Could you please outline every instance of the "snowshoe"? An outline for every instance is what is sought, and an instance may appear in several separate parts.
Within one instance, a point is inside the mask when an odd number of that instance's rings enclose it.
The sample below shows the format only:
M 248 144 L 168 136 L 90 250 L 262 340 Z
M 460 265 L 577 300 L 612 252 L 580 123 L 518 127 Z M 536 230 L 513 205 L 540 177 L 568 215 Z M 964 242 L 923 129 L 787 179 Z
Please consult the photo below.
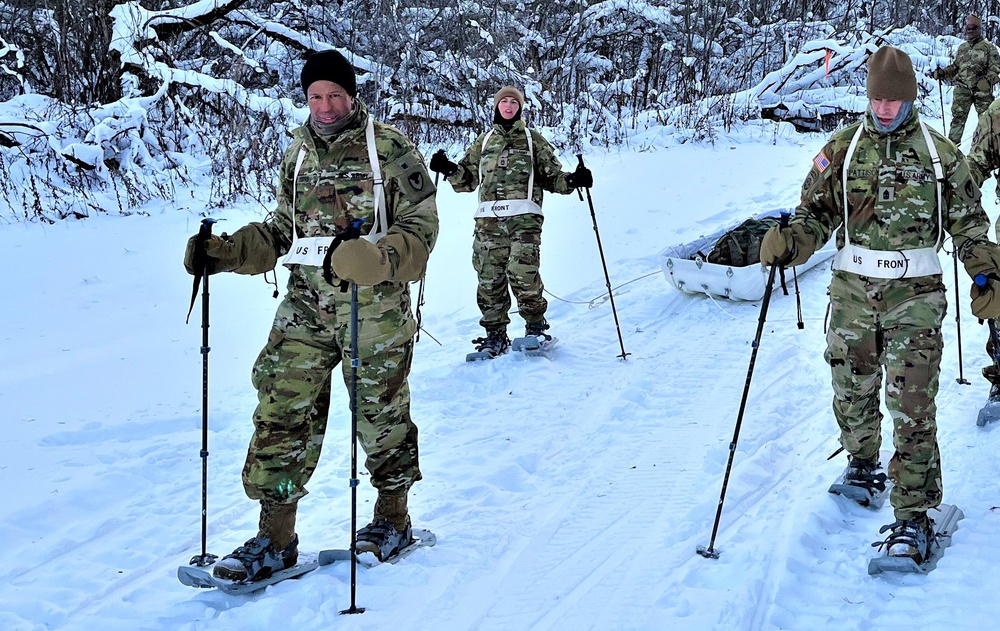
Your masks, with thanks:
M 884 555 L 870 559 L 868 571 L 870 575 L 886 572 L 926 573 L 934 569 L 938 561 L 943 555 L 944 549 L 950 545 L 952 536 L 957 529 L 958 523 L 964 516 L 963 512 L 955 506 L 943 504 L 936 509 L 931 509 L 924 517 L 914 520 L 898 520 L 881 528 L 880 533 L 891 530 L 890 534 L 882 542 L 874 542 L 872 546 L 885 551 Z
M 981 409 L 978 415 L 977 422 L 977 426 L 982 427 L 994 422 L 1000 420 L 1000 384 L 994 383 L 993 382 L 987 403 Z M 986 373 L 986 369 L 984 369 L 984 376 Z
M 485 337 L 477 338 L 472 341 L 476 346 L 476 351 L 467 354 L 466 361 L 475 361 L 492 359 L 506 352 L 510 348 L 511 344 L 505 330 L 499 330 L 488 331 Z
M 251 582 L 268 578 L 275 572 L 295 566 L 298 558 L 298 538 L 296 534 L 288 547 L 281 551 L 276 551 L 269 537 L 255 536 L 218 562 L 212 570 L 215 578 L 238 582 Z
M 853 501 L 863 507 L 877 510 L 882 506 L 888 493 L 887 484 L 888 479 L 878 460 L 864 460 L 849 456 L 848 466 L 839 480 L 828 489 L 830 493 L 844 497 Z
M 410 523 L 400 532 L 391 522 L 383 519 L 378 519 L 358 531 L 356 549 L 358 554 L 373 553 L 381 563 L 386 561 L 412 542 Z

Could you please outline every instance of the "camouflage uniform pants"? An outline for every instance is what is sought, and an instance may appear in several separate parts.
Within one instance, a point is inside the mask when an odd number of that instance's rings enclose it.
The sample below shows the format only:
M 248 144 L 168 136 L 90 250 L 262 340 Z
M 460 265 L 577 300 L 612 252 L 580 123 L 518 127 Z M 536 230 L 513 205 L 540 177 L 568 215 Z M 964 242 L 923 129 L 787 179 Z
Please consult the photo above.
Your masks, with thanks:
M 340 362 L 345 384 L 350 388 L 350 358 L 334 341 L 335 336 L 323 336 L 327 344 L 318 344 L 312 330 L 303 325 L 299 328 L 274 329 L 254 367 L 252 380 L 258 391 L 259 404 L 254 414 L 255 429 L 242 475 L 245 490 L 250 498 L 285 503 L 297 500 L 307 493 L 305 488 L 319 461 L 329 413 L 333 370 Z M 421 478 L 418 463 L 417 428 L 410 418 L 407 378 L 412 360 L 413 338 L 399 345 L 390 346 L 363 360 L 358 369 L 358 439 L 367 456 L 366 464 L 373 486 L 384 491 L 404 491 Z M 349 412 L 345 409 L 343 419 L 349 423 Z
M 825 357 L 831 368 L 834 394 L 833 410 L 841 432 L 841 443 L 847 452 L 861 459 L 877 458 L 881 442 L 881 414 L 879 400 L 884 369 L 886 379 L 885 402 L 893 421 L 893 440 L 895 452 L 888 466 L 888 474 L 894 485 L 890 498 L 897 519 L 909 519 L 939 505 L 942 497 L 940 455 L 936 435 L 936 405 L 943 340 L 941 326 L 947 307 L 944 287 L 940 275 L 898 280 L 871 279 L 837 271 L 830 285 L 832 312 Z
M 503 218 L 476 218 L 473 252 L 473 264 L 478 276 L 477 302 L 482 314 L 480 325 L 487 329 L 505 329 L 510 322 L 508 314 L 511 305 L 510 290 L 517 300 L 519 313 L 528 324 L 543 323 L 547 302 L 543 295 L 543 283 L 539 273 L 541 232 L 543 217 L 534 213 Z
M 986 353 L 991 362 L 990 364 L 982 368 L 982 374 L 991 384 L 991 390 L 1000 389 L 1000 370 L 994 360 L 994 347 L 992 337 L 988 335 L 986 345 Z
M 974 106 L 980 118 L 993 101 L 993 94 L 976 90 L 971 90 L 963 86 L 955 86 L 951 112 L 952 118 L 949 129 L 948 136 L 956 145 L 960 144 L 970 110 Z

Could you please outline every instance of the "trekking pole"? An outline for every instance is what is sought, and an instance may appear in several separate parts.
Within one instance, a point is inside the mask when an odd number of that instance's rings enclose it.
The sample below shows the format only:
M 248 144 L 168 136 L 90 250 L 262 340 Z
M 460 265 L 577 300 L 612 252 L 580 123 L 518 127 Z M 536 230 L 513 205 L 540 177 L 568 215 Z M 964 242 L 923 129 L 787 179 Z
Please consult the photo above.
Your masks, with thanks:
M 729 480 L 749 391 L 753 372 L 772 291 L 772 285 L 779 265 L 775 263 L 771 267 L 762 302 L 758 325 L 755 338 L 752 344 L 752 351 L 747 376 L 732 440 L 729 447 L 729 455 L 716 515 L 710 542 L 708 547 L 697 547 L 696 552 L 703 557 L 715 559 L 719 558 L 719 552 L 714 549 L 715 542 L 722 515 L 725 496 Z M 789 213 L 782 213 L 780 224 L 783 227 L 788 225 Z
M 939 100 L 941 109 L 942 119 L 942 133 L 947 136 L 948 132 L 946 123 L 945 118 L 945 111 L 943 99 L 943 92 L 942 81 L 938 78 L 939 94 Z
M 342 614 L 363 614 L 365 609 L 356 605 L 357 575 L 357 489 L 359 485 L 357 452 L 358 382 L 358 368 L 360 364 L 358 355 L 359 315 L 358 287 L 355 283 L 342 280 L 339 286 L 341 292 L 346 291 L 350 287 L 351 292 L 350 315 L 350 362 L 351 370 L 349 394 L 349 407 L 351 418 L 351 477 L 349 483 L 351 490 L 351 604 L 349 608 L 338 612 Z M 343 241 L 360 238 L 364 219 L 353 219 L 347 227 L 336 235 L 328 250 L 323 262 L 323 274 L 328 283 L 333 283 L 332 268 L 332 254 Z
M 797 279 L 797 272 L 794 266 L 793 269 L 793 278 L 796 296 L 797 318 L 797 328 L 801 330 L 804 329 L 804 324 L 800 291 Z
M 625 350 L 621 330 L 613 297 L 613 293 L 599 232 L 596 215 L 589 187 L 586 187 L 586 196 L 590 212 L 606 281 L 606 285 L 612 309 L 622 353 L 617 356 L 626 361 L 629 354 Z M 577 154 L 580 167 L 584 166 L 584 163 L 582 154 Z
M 418 293 L 417 297 L 415 319 L 416 317 L 417 328 L 414 339 L 414 343 L 419 342 L 422 323 L 422 319 L 421 308 L 424 303 L 424 284 L 426 275 L 426 271 L 425 274 L 421 276 L 418 286 Z M 437 187 L 440 173 L 435 171 L 435 180 L 434 178 L 435 190 Z
M 953 246 L 952 255 L 954 265 L 955 293 L 955 305 L 956 303 L 955 316 L 957 331 L 958 358 L 959 368 L 959 375 L 956 380 L 958 384 L 966 385 L 970 385 L 970 382 L 964 378 L 963 367 L 962 334 L 960 314 L 961 310 L 956 306 L 960 304 L 959 285 L 959 276 L 957 250 L 953 240 L 952 245 Z
M 208 403 L 209 347 L 209 261 L 204 251 L 204 244 L 212 236 L 212 225 L 218 220 L 211 218 L 204 218 L 201 223 L 195 246 L 195 269 L 199 270 L 200 279 L 195 275 L 191 306 L 188 317 L 193 306 L 198 284 L 201 279 L 202 293 L 202 344 L 200 350 L 202 357 L 202 442 L 200 454 L 202 462 L 201 517 L 201 554 L 193 557 L 188 564 L 202 567 L 213 564 L 219 556 L 207 552 L 207 494 L 208 472 Z
M 351 603 L 350 608 L 340 611 L 340 614 L 357 614 L 364 613 L 365 609 L 356 606 L 357 575 L 357 488 L 359 484 L 357 473 L 358 464 L 357 451 L 357 444 L 358 406 L 357 401 L 359 360 L 358 355 L 358 340 L 359 318 L 358 287 L 356 283 L 351 283 L 350 329 L 351 345 L 351 383 L 349 397 L 349 405 L 351 416 L 351 428 L 352 444 L 351 465 L 352 469 L 350 483 L 352 498 L 351 527 Z

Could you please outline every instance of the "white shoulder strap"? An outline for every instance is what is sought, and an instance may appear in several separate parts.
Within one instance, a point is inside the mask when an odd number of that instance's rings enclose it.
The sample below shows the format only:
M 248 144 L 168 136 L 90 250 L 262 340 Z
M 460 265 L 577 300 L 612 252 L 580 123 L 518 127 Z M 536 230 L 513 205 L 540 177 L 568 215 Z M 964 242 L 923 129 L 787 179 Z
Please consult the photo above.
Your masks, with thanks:
M 375 224 L 370 232 L 362 238 L 374 243 L 384 237 L 388 231 L 387 206 L 385 197 L 384 184 L 376 147 L 373 120 L 369 117 L 366 129 L 366 136 L 370 165 L 373 173 L 374 183 L 374 203 L 375 209 L 374 216 Z
M 922 120 L 920 126 L 931 158 L 932 164 L 935 174 L 935 184 L 938 215 L 938 238 L 934 249 L 938 249 L 941 247 L 943 235 L 943 207 L 942 192 L 944 180 L 944 174 L 941 160 L 932 137 L 927 127 Z
M 846 154 L 842 174 L 842 199 L 844 211 L 844 234 L 845 244 L 849 245 L 848 214 L 849 216 L 848 201 L 848 176 L 850 164 L 858 143 L 863 132 L 864 124 L 863 121 L 859 126 L 857 131 L 853 137 Z
M 297 239 L 297 233 L 295 217 L 296 209 L 297 185 L 297 179 L 302 165 L 307 152 L 304 142 L 300 147 L 296 160 L 293 176 L 292 204 L 290 210 L 292 218 L 292 233 L 291 238 L 293 242 Z

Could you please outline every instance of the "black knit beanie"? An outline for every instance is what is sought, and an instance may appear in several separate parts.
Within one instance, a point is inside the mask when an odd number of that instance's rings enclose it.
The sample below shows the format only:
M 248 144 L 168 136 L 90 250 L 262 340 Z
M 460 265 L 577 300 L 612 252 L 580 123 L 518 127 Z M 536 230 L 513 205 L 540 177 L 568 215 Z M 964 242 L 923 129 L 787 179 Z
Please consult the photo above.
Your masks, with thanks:
M 917 96 L 917 84 L 914 70 L 910 57 L 902 50 L 889 46 L 884 46 L 871 55 L 868 62 L 867 95 L 869 99 L 880 99 L 904 101 L 914 101 Z
M 356 77 L 354 68 L 342 54 L 334 50 L 326 50 L 315 53 L 308 58 L 303 66 L 301 73 L 301 84 L 304 94 L 308 95 L 308 87 L 314 82 L 320 80 L 330 81 L 342 87 L 353 99 L 356 95 Z

